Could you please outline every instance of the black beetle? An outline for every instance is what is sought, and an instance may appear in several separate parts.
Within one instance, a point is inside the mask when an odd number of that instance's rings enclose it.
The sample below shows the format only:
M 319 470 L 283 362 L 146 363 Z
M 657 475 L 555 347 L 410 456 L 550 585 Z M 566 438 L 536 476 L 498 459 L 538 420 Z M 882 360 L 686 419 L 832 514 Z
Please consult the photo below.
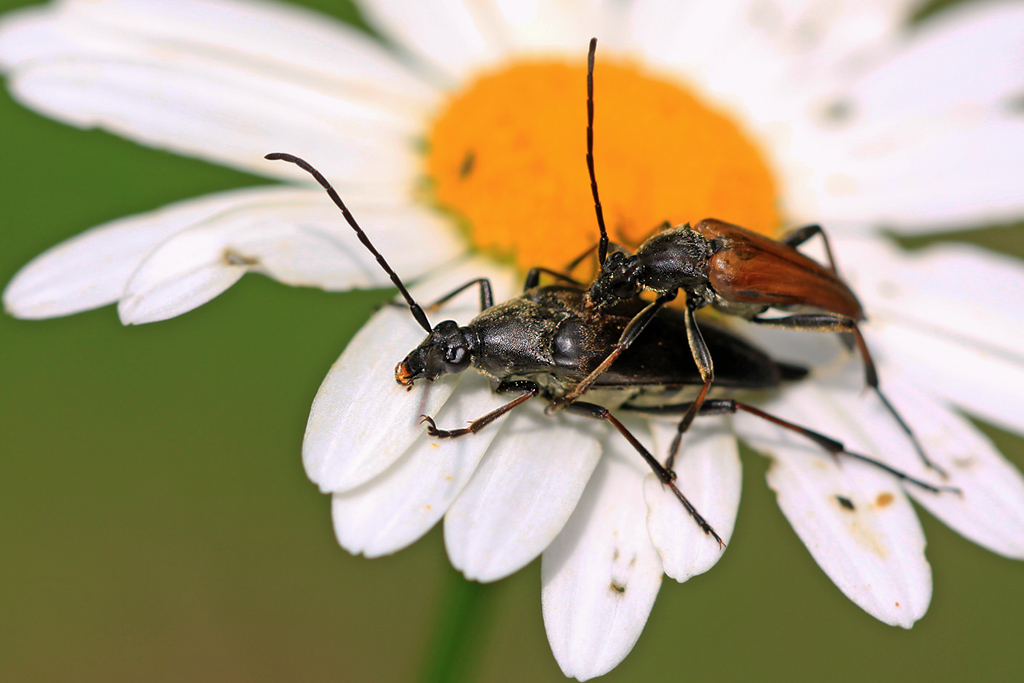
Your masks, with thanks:
M 555 403 L 599 366 L 619 339 L 630 330 L 645 304 L 637 298 L 625 299 L 599 309 L 586 305 L 587 289 L 566 275 L 557 274 L 566 284 L 538 287 L 542 268 L 530 271 L 523 294 L 495 306 L 487 279 L 471 280 L 428 307 L 432 309 L 473 286 L 479 286 L 482 312 L 464 327 L 449 319 L 431 327 L 424 311 L 373 245 L 328 181 L 307 162 L 289 154 L 275 153 L 266 158 L 291 162 L 306 170 L 325 188 L 363 244 L 372 252 L 407 302 L 413 315 L 429 336 L 395 367 L 396 382 L 411 389 L 415 380 L 432 380 L 473 367 L 496 383 L 497 393 L 521 392 L 514 400 L 471 422 L 469 426 L 453 430 L 438 429 L 431 417 L 423 416 L 430 434 L 441 439 L 473 434 L 537 395 Z M 693 402 L 675 403 L 682 388 L 704 384 L 701 373 L 691 354 L 675 342 L 686 330 L 688 315 L 669 309 L 644 323 L 648 333 L 618 354 L 606 371 L 595 378 L 593 390 L 602 390 L 608 403 L 641 412 L 693 412 L 707 415 L 746 411 L 802 434 L 833 455 L 843 455 L 873 464 L 905 480 L 933 491 L 954 489 L 933 486 L 866 456 L 847 451 L 840 442 L 732 399 L 711 399 L 692 410 Z M 707 325 L 705 343 L 720 360 L 718 385 L 738 389 L 765 389 L 778 387 L 782 381 L 802 378 L 807 373 L 803 368 L 776 362 L 749 343 L 724 330 Z M 609 422 L 628 440 L 665 485 L 669 487 L 703 531 L 723 545 L 720 537 L 678 488 L 670 464 L 663 466 L 603 404 L 575 401 L 564 408 L 573 414 Z

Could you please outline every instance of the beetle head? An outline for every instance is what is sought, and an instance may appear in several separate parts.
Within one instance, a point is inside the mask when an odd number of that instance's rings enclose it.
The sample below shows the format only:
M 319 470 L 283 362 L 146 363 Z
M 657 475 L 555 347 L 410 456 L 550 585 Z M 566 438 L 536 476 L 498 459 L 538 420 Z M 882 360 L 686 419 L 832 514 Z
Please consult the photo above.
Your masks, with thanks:
M 436 325 L 424 341 L 396 366 L 395 373 L 396 380 L 401 386 L 411 387 L 414 381 L 418 379 L 434 380 L 443 375 L 462 372 L 472 364 L 473 352 L 476 347 L 475 336 L 469 327 L 459 327 L 455 321 L 447 320 Z
M 587 297 L 592 304 L 599 306 L 614 302 L 619 299 L 627 299 L 637 296 L 641 290 L 641 285 L 639 279 L 639 265 L 637 257 L 621 250 L 616 250 L 609 253 L 598 275 L 587 292 Z

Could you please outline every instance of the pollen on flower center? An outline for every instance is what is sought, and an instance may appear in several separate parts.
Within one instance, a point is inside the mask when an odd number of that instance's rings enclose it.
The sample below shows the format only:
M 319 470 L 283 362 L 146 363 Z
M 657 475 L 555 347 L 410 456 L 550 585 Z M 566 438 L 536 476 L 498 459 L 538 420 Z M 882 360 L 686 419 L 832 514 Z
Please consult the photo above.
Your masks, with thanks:
M 472 81 L 445 104 L 430 129 L 427 168 L 438 205 L 464 219 L 475 246 L 513 259 L 523 270 L 536 266 L 559 268 L 597 242 L 598 233 L 586 164 L 586 64 L 535 61 L 517 63 Z M 636 66 L 599 59 L 595 73 L 595 159 L 599 189 L 611 240 L 633 248 L 666 221 L 673 225 L 713 217 L 771 234 L 780 226 L 775 181 L 760 150 L 734 121 L 708 107 L 680 85 L 642 73 Z

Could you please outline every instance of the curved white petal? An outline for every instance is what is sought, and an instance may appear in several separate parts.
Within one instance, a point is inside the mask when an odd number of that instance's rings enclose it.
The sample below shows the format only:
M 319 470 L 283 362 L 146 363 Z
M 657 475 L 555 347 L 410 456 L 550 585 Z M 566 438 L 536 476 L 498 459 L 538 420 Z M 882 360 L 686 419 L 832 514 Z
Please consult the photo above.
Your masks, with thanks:
M 930 566 L 924 556 L 925 538 L 913 508 L 893 478 L 860 463 L 844 462 L 840 467 L 813 453 L 792 451 L 783 447 L 770 448 L 759 442 L 758 448 L 772 453 L 773 461 L 767 477 L 770 487 L 776 491 L 780 508 L 817 563 L 842 592 L 865 611 L 887 624 L 910 628 L 927 610 L 931 598 L 932 582 Z
M 484 582 L 495 581 L 514 573 L 540 555 L 563 528 L 575 508 L 600 457 L 601 446 L 592 425 L 582 424 L 583 419 L 563 415 L 547 416 L 539 409 L 544 403 L 538 400 L 535 406 L 521 407 L 510 417 L 501 435 L 494 442 L 468 484 L 445 516 L 445 543 L 452 565 L 470 579 Z
M 4 307 L 15 317 L 39 319 L 67 315 L 114 303 L 120 298 L 132 273 L 150 252 L 171 235 L 220 213 L 263 201 L 282 192 L 295 193 L 289 188 L 247 188 L 179 202 L 151 212 L 123 218 L 95 227 L 48 250 L 21 269 L 4 290 Z
M 585 55 L 589 38 L 598 36 L 602 51 L 622 47 L 624 15 L 629 4 L 604 0 L 492 0 L 503 21 L 503 33 L 509 37 L 510 43 L 518 52 L 559 53 L 579 61 Z
M 696 85 L 701 94 L 741 115 L 753 129 L 792 116 L 804 99 L 802 93 L 808 85 L 819 83 L 845 61 L 861 56 L 900 27 L 909 11 L 910 2 L 820 2 L 816 0 L 765 3 L 753 1 L 725 3 L 665 0 L 641 0 L 633 5 L 631 29 L 646 61 L 680 74 L 687 82 Z
M 868 311 L 869 321 L 863 328 L 868 342 L 878 360 L 914 377 L 920 386 L 982 418 L 1024 434 L 1024 399 L 1016 389 L 1024 379 L 1024 353 L 1019 342 L 1024 336 L 1024 265 L 1017 259 L 968 245 L 939 245 L 912 252 L 901 251 L 883 239 L 842 239 L 835 244 L 843 272 L 850 276 Z
M 950 117 L 918 118 L 855 131 L 855 135 L 836 137 L 816 136 L 800 143 L 794 155 L 811 172 L 788 184 L 793 193 L 788 200 L 797 217 L 811 217 L 824 224 L 836 222 L 867 222 L 907 233 L 934 231 L 941 227 L 957 228 L 1015 219 L 1024 209 L 1024 182 L 1016 170 L 1024 151 L 1024 119 L 994 110 L 965 123 Z
M 752 446 L 773 458 L 767 481 L 777 494 L 782 511 L 821 568 L 843 593 L 868 613 L 886 623 L 908 628 L 927 611 L 932 591 L 931 569 L 924 555 L 925 540 L 919 521 L 897 478 L 877 467 L 841 455 L 838 460 L 801 436 L 749 415 L 741 422 L 737 418 L 737 429 Z M 795 385 L 768 406 L 771 413 L 843 441 L 849 450 L 886 460 L 891 451 L 911 448 L 890 415 L 879 413 L 866 422 L 860 410 L 851 410 L 849 400 L 880 409 L 877 398 L 861 390 L 858 365 L 851 362 L 845 372 Z
M 912 385 L 892 382 L 892 386 L 901 398 L 901 409 L 905 418 L 910 421 L 927 454 L 951 475 L 943 483 L 958 487 L 963 495 L 934 494 L 915 487 L 908 487 L 909 494 L 931 513 L 966 538 L 992 551 L 1011 558 L 1024 560 L 1024 475 L 1004 458 L 987 438 L 964 418 L 937 401 L 927 399 L 909 390 Z M 894 465 L 935 480 L 935 474 L 921 467 L 919 461 L 908 452 L 893 461 Z
M 675 467 L 678 488 L 728 545 L 734 530 L 742 486 L 742 467 L 735 438 L 728 423 L 721 418 L 701 418 L 686 433 Z M 700 529 L 672 492 L 663 486 L 652 472 L 644 480 L 644 493 L 648 509 L 647 526 L 652 541 L 659 553 L 666 575 L 680 582 L 710 569 L 722 556 L 725 549 Z M 656 456 L 663 461 L 676 431 L 675 423 L 657 420 L 651 422 Z
M 357 333 L 328 373 L 313 402 L 303 444 L 303 462 L 308 476 L 324 492 L 347 491 L 363 484 L 386 470 L 402 456 L 423 433 L 420 416 L 436 414 L 455 390 L 460 376 L 442 378 L 431 383 L 421 382 L 409 392 L 395 382 L 394 367 L 424 339 L 425 332 L 417 326 L 409 312 L 400 307 L 384 307 Z M 479 258 L 453 267 L 413 288 L 413 295 L 424 305 L 476 277 L 490 277 L 497 297 L 506 297 L 512 288 L 510 274 Z M 466 323 L 479 311 L 478 298 L 468 291 L 432 316 L 435 324 L 444 316 Z
M 841 96 L 855 122 L 861 125 L 888 120 L 903 120 L 918 116 L 947 115 L 968 123 L 990 108 L 1009 102 L 1024 84 L 1024 73 L 1020 68 L 1024 61 L 1024 8 L 1017 2 L 978 2 L 963 5 L 941 13 L 908 33 L 904 44 L 891 48 L 891 55 L 848 85 Z
M 409 183 L 417 170 L 411 142 L 435 96 L 364 36 L 327 18 L 284 6 L 226 2 L 149 3 L 129 0 L 125 2 L 71 3 L 16 13 L 0 27 L 0 53 L 8 64 L 12 92 L 24 102 L 60 120 L 84 127 L 99 126 L 142 142 L 274 177 L 300 178 L 295 169 L 261 161 L 268 151 L 285 151 L 312 157 L 328 176 L 347 176 L 365 182 Z
M 945 13 L 909 34 L 907 41 L 857 79 L 837 83 L 802 112 L 787 141 L 787 202 L 796 216 L 821 222 L 854 221 L 878 223 L 902 232 L 931 231 L 941 226 L 960 227 L 1016 219 L 1024 209 L 1024 181 L 1016 170 L 1024 150 L 1024 125 L 1013 104 L 1024 85 L 1024 46 L 1019 38 L 1024 30 L 1024 8 L 1010 3 L 972 3 Z M 839 106 L 844 115 L 838 120 L 821 119 L 819 113 Z
M 883 460 L 889 465 L 927 482 L 960 488 L 962 495 L 946 492 L 931 492 L 912 484 L 904 485 L 905 490 L 934 515 L 966 538 L 994 552 L 1017 559 L 1024 559 L 1024 476 L 996 450 L 989 440 L 967 420 L 950 409 L 945 403 L 919 390 L 920 383 L 894 374 L 884 376 L 883 388 L 904 419 L 912 428 L 928 456 L 949 475 L 947 479 L 925 466 L 893 418 L 877 400 L 860 389 L 855 365 L 853 371 L 821 383 L 818 390 L 796 389 L 787 399 L 807 406 L 820 399 L 816 394 L 827 390 L 829 405 L 843 412 L 871 441 L 857 433 L 841 435 L 851 448 Z M 827 416 L 827 410 L 807 416 L 816 425 Z
M 337 290 L 391 286 L 390 280 L 371 253 L 359 242 L 337 208 L 323 192 L 314 190 L 286 190 L 282 187 L 242 206 L 232 207 L 170 237 L 149 254 L 134 273 L 126 287 L 118 309 L 124 324 L 138 324 L 171 318 L 196 308 L 223 292 L 248 271 L 261 273 L 287 284 Z M 459 253 L 463 249 L 442 218 L 418 206 L 357 209 L 361 226 L 370 232 L 372 242 L 389 260 L 391 267 L 410 280 Z
M 613 434 L 605 442 L 605 452 L 568 524 L 542 556 L 542 608 L 546 632 L 555 657 L 565 675 L 583 680 L 606 674 L 629 653 L 643 630 L 661 585 L 662 569 L 658 554 L 650 540 L 646 526 L 647 509 L 643 497 L 643 480 L 648 470 L 639 455 L 618 435 Z M 631 429 L 638 421 L 627 421 Z
M 443 0 L 427 3 L 416 0 L 366 0 L 360 4 L 367 21 L 399 45 L 436 70 L 453 85 L 477 69 L 499 61 L 509 46 L 500 16 L 494 7 L 488 3 L 472 2 L 465 0 Z
M 433 527 L 466 485 L 487 449 L 504 427 L 502 422 L 476 434 L 454 439 L 436 439 L 423 432 L 397 462 L 382 473 L 359 487 L 332 495 L 332 517 L 336 536 L 341 546 L 350 552 L 372 558 L 393 553 L 413 543 Z M 501 405 L 508 399 L 494 394 L 485 379 L 476 373 L 470 373 L 459 381 L 458 389 L 435 416 L 441 426 L 461 425 Z

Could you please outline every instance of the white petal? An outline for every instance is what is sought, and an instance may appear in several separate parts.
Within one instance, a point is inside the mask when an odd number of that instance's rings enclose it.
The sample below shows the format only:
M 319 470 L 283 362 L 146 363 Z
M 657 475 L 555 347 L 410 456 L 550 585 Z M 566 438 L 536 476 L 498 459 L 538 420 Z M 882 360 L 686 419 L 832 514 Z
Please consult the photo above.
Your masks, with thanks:
M 589 38 L 596 36 L 600 38 L 602 52 L 619 47 L 623 36 L 624 14 L 628 4 L 601 0 L 494 0 L 494 4 L 504 22 L 503 33 L 509 36 L 510 44 L 518 51 L 541 53 L 558 53 L 579 61 L 585 56 Z
M 303 462 L 308 476 L 324 492 L 346 491 L 365 483 L 391 466 L 410 448 L 423 432 L 420 415 L 435 415 L 455 390 L 459 376 L 442 378 L 432 383 L 422 383 L 408 392 L 395 382 L 394 366 L 424 339 L 424 331 L 416 325 L 408 311 L 394 307 L 384 307 L 360 330 L 328 373 L 313 402 L 303 444 Z M 451 268 L 414 288 L 414 296 L 425 304 L 478 276 L 491 278 L 496 297 L 506 297 L 511 289 L 511 274 L 483 260 L 475 259 Z M 465 323 L 479 311 L 478 299 L 473 292 L 468 292 L 442 309 L 441 314 Z
M 803 102 L 799 93 L 844 62 L 860 55 L 901 26 L 911 2 L 826 2 L 797 0 L 771 3 L 750 1 L 728 3 L 680 2 L 673 0 L 641 0 L 633 5 L 632 29 L 647 61 L 677 72 L 704 95 L 738 113 L 755 127 L 791 116 L 794 105 Z
M 1024 27 L 1024 11 L 1010 3 L 967 3 L 890 42 L 883 59 L 867 60 L 872 68 L 841 72 L 837 78 L 812 80 L 806 93 L 793 98 L 797 105 L 775 124 L 777 135 L 764 136 L 777 151 L 775 160 L 781 172 L 788 213 L 797 221 L 836 222 L 869 222 L 908 232 L 932 231 L 938 226 L 960 227 L 1015 219 L 1024 208 L 1018 160 L 1024 151 L 1024 126 L 1014 112 L 1014 96 L 1024 85 L 1024 74 L 1020 67 L 1024 49 L 1019 38 Z M 843 117 L 828 114 L 841 109 Z
M 917 406 L 910 400 L 910 391 L 899 391 L 903 415 L 910 421 L 927 454 L 950 474 L 949 480 L 942 482 L 962 489 L 963 496 L 930 493 L 910 486 L 907 491 L 927 510 L 966 538 L 994 552 L 1016 559 L 1024 559 L 1024 475 L 1004 458 L 987 438 L 964 418 L 951 411 L 940 402 L 922 400 Z M 919 467 L 909 452 L 900 459 L 894 459 L 892 464 L 917 473 L 923 478 L 931 473 Z
M 952 411 L 945 403 L 918 390 L 919 383 L 896 375 L 885 376 L 884 389 L 907 423 L 911 426 L 929 457 L 950 476 L 944 480 L 923 464 L 891 416 L 878 401 L 860 391 L 854 374 L 840 387 L 837 382 L 828 384 L 829 400 L 842 409 L 853 421 L 870 427 L 871 438 L 877 444 L 893 444 L 884 450 L 872 449 L 868 454 L 884 459 L 887 464 L 928 482 L 959 487 L 963 495 L 930 492 L 911 484 L 904 487 L 915 500 L 946 524 L 968 539 L 993 551 L 1013 558 L 1024 559 L 1024 478 L 969 421 Z
M 742 467 L 735 438 L 728 423 L 721 418 L 702 418 L 686 433 L 675 468 L 678 477 L 676 483 L 680 490 L 728 545 L 734 530 L 742 486 Z M 675 496 L 651 473 L 644 480 L 644 492 L 648 509 L 647 526 L 652 541 L 660 555 L 665 573 L 680 582 L 710 569 L 722 556 L 725 549 L 700 529 Z M 656 457 L 663 461 L 677 429 L 674 422 L 652 421 Z
M 842 470 L 813 454 L 790 456 L 775 451 L 776 456 L 767 477 L 769 485 L 776 491 L 780 508 L 817 563 L 844 594 L 872 616 L 888 624 L 909 628 L 924 615 L 930 603 L 932 588 L 931 569 L 924 555 L 925 539 L 912 506 L 893 479 L 860 463 L 844 463 Z
M 292 167 L 261 161 L 266 152 L 283 150 L 312 158 L 328 176 L 347 176 L 368 183 L 401 180 L 407 184 L 415 175 L 416 163 L 410 140 L 417 132 L 434 95 L 420 87 L 371 42 L 348 28 L 308 13 L 227 2 L 170 4 L 131 2 L 75 3 L 55 12 L 29 10 L 4 23 L 0 50 L 13 65 L 10 88 L 23 102 L 59 119 L 82 127 L 99 126 L 151 145 L 189 154 L 264 175 L 300 177 Z
M 404 455 L 386 471 L 361 486 L 332 496 L 332 516 L 336 535 L 341 546 L 353 554 L 377 557 L 396 552 L 419 539 L 441 518 L 469 480 L 484 453 L 505 426 L 500 422 L 476 434 L 454 439 L 435 439 L 423 432 Z M 459 425 L 476 418 L 506 402 L 508 398 L 495 395 L 481 376 L 473 372 L 460 380 L 458 389 L 435 417 L 442 426 Z
M 933 231 L 942 227 L 957 228 L 1015 219 L 1024 209 L 1024 184 L 1018 171 L 1020 158 L 1024 157 L 1024 123 L 1021 118 L 995 111 L 980 119 L 962 123 L 946 117 L 918 118 L 868 130 L 858 129 L 856 137 L 825 139 L 821 135 L 800 145 L 799 152 L 808 151 L 801 161 L 815 172 L 802 180 L 813 203 L 800 206 L 801 198 L 795 198 L 797 212 L 817 211 L 814 219 L 826 224 L 834 222 L 869 222 L 906 233 Z
M 769 484 L 777 493 L 779 506 L 820 567 L 845 594 L 868 613 L 886 623 L 909 628 L 928 609 L 932 587 L 930 567 L 924 555 L 925 540 L 919 522 L 897 479 L 875 466 L 842 457 L 837 461 L 801 436 L 749 415 L 736 425 L 747 441 L 774 460 L 768 475 Z M 882 459 L 895 450 L 911 448 L 891 416 L 876 411 L 873 419 L 865 422 L 860 410 L 851 410 L 851 401 L 884 411 L 875 397 L 860 387 L 858 363 L 850 362 L 848 372 L 795 385 L 767 407 L 774 414 L 843 441 L 849 450 Z
M 230 0 L 179 0 L 157 4 L 148 0 L 74 0 L 31 7 L 5 14 L 0 25 L 0 62 L 10 71 L 32 63 L 75 55 L 130 55 L 176 61 L 200 55 L 222 61 L 258 65 L 261 71 L 288 74 L 296 81 L 319 82 L 328 88 L 349 84 L 369 92 L 384 92 L 413 101 L 433 99 L 435 93 L 366 34 L 336 19 L 292 4 Z
M 176 203 L 152 212 L 124 218 L 96 227 L 52 248 L 21 269 L 8 285 L 4 293 L 4 305 L 13 316 L 24 318 L 44 318 L 62 316 L 114 303 L 122 294 L 131 274 L 151 251 L 169 236 L 217 214 L 250 204 L 261 202 L 282 192 L 285 188 L 247 188 Z
M 543 402 L 538 400 L 535 406 L 521 407 L 512 416 L 466 487 L 445 516 L 445 543 L 452 565 L 464 573 L 466 578 L 485 582 L 499 580 L 517 571 L 542 553 L 564 527 L 581 496 L 601 453 L 601 447 L 592 425 L 584 423 L 584 419 L 559 415 L 551 417 L 542 414 Z
M 919 115 L 949 114 L 968 121 L 989 107 L 1007 102 L 1024 83 L 1024 73 L 1020 68 L 1024 61 L 1024 8 L 1018 4 L 990 2 L 962 5 L 940 14 L 909 33 L 905 44 L 893 50 L 894 54 L 858 79 L 842 97 L 852 109 L 855 118 L 870 121 L 902 119 Z
M 625 658 L 639 638 L 660 589 L 662 570 L 659 558 L 646 529 L 647 510 L 643 498 L 642 481 L 648 470 L 639 455 L 614 433 L 605 443 L 605 452 L 568 524 L 542 556 L 542 606 L 545 626 L 554 656 L 565 675 L 584 680 L 607 673 Z
M 218 213 L 166 240 L 143 261 L 128 283 L 118 309 L 124 324 L 138 324 L 175 317 L 203 304 L 223 292 L 249 270 L 261 273 L 290 285 L 315 286 L 330 290 L 391 286 L 389 278 L 356 236 L 324 192 L 312 190 L 288 190 L 280 189 L 247 204 Z M 458 254 L 463 249 L 440 216 L 416 206 L 389 208 L 356 209 L 361 225 L 370 232 L 371 239 L 397 272 L 409 280 Z
M 843 239 L 836 243 L 844 274 L 848 273 L 862 298 L 870 319 L 863 329 L 876 359 L 916 378 L 919 385 L 982 418 L 1024 434 L 1024 399 L 1015 388 L 1024 382 L 1024 357 L 1019 344 L 1024 335 L 1024 266 L 1019 260 L 968 245 L 938 245 L 914 252 L 903 252 L 882 239 Z
M 435 68 L 453 85 L 474 70 L 499 61 L 507 48 L 507 37 L 501 29 L 502 23 L 496 10 L 485 3 L 476 3 L 463 0 L 442 0 L 426 3 L 415 0 L 367 0 L 361 3 L 361 8 L 367 20 L 395 43 L 415 54 L 419 59 Z

